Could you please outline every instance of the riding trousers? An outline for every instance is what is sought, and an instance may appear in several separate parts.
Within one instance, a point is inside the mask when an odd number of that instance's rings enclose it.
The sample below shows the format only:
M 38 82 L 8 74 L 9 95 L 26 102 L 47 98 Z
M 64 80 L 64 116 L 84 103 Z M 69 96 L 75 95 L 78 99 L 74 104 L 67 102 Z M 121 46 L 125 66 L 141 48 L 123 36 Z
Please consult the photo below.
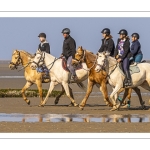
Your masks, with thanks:
M 123 66 L 124 72 L 129 71 L 129 59 L 127 58 L 126 57 L 123 61 Z
M 134 57 L 134 61 L 138 63 L 140 63 L 141 62 L 143 58 L 143 54 L 138 54 Z
M 72 66 L 72 56 L 70 56 L 69 58 L 68 56 L 67 63 L 67 67 L 73 76 L 76 76 L 75 68 Z

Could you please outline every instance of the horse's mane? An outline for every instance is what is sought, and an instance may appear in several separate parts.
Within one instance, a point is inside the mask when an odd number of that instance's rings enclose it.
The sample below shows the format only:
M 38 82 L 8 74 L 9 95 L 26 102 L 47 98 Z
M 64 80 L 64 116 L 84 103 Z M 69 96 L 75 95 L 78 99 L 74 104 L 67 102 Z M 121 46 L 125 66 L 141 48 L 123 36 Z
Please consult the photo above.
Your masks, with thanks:
M 27 55 L 29 56 L 27 57 L 34 58 L 34 55 L 30 54 L 31 53 L 24 51 L 26 50 L 18 50 L 21 52 Z

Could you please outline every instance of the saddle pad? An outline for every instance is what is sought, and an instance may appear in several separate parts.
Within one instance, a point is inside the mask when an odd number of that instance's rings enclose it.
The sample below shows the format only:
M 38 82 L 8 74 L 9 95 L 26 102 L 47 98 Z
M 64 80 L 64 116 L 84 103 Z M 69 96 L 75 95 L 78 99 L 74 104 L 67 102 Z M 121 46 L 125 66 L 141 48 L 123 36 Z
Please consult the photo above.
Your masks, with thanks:
M 140 70 L 136 63 L 135 63 L 129 66 L 131 67 L 129 67 L 130 73 L 131 75 L 135 73 L 139 73 L 140 71 Z M 120 73 L 124 76 L 125 76 L 124 73 L 120 67 L 118 66 Z
M 67 62 L 65 58 L 62 58 L 62 67 L 65 71 L 70 72 L 68 68 L 67 67 Z M 77 64 L 79 65 L 75 66 L 75 70 L 79 70 L 83 68 L 82 64 Z

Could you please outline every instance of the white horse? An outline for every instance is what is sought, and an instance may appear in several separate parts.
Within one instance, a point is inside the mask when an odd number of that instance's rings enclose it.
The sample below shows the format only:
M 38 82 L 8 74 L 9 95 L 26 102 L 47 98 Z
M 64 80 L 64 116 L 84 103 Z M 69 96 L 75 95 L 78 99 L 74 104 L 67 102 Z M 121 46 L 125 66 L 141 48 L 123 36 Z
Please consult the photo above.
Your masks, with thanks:
M 54 88 L 57 84 L 61 84 L 63 86 L 66 93 L 66 94 L 71 101 L 71 102 L 74 106 L 78 106 L 78 105 L 75 101 L 70 95 L 69 88 L 69 82 L 71 75 L 70 73 L 66 71 L 61 67 L 62 65 L 62 59 L 58 59 L 50 54 L 43 52 L 39 50 L 37 50 L 36 55 L 30 67 L 33 69 L 35 69 L 40 66 L 44 64 L 46 65 L 49 70 L 49 72 L 51 79 L 50 86 L 47 94 L 46 97 L 41 105 L 42 106 L 44 106 L 45 105 L 47 101 L 49 96 Z M 88 72 L 87 67 L 85 63 L 82 63 L 83 69 L 76 70 L 76 75 L 77 73 L 78 79 L 77 84 L 79 84 L 83 81 L 87 79 L 89 73 Z
M 110 96 L 111 99 L 113 103 L 113 110 L 119 109 L 123 101 L 121 101 L 121 103 L 117 105 L 116 103 L 116 99 L 114 97 L 120 89 L 124 87 L 123 82 L 125 77 L 120 73 L 119 69 L 118 64 L 115 58 L 112 57 L 107 55 L 107 53 L 98 53 L 97 56 L 98 54 L 97 65 L 95 69 L 97 73 L 99 71 L 102 69 L 105 69 L 108 74 L 108 80 L 109 84 L 113 87 L 113 91 Z M 126 87 L 126 89 L 129 88 L 133 88 L 133 89 L 138 87 L 139 86 L 140 86 L 149 91 L 150 91 L 150 64 L 148 63 L 140 63 L 136 65 L 139 67 L 140 71 L 139 73 L 135 73 L 131 75 L 132 79 L 132 86 L 128 87 Z

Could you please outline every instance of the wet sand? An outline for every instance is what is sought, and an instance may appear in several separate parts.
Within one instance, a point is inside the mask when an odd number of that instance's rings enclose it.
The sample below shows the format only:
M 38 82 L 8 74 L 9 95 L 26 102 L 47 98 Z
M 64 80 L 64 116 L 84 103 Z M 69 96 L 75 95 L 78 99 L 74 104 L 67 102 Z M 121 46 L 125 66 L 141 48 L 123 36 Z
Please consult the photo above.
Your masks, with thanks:
M 59 104 L 55 106 L 54 103 L 55 98 L 49 98 L 47 104 L 41 108 L 37 106 L 40 103 L 39 98 L 29 98 L 31 101 L 31 105 L 29 106 L 24 102 L 22 98 L 0 98 L 0 113 L 12 113 L 35 114 L 90 114 L 126 114 L 124 115 L 133 114 L 150 114 L 149 108 L 146 110 L 139 110 L 137 106 L 140 106 L 137 96 L 132 96 L 131 103 L 131 109 L 129 110 L 125 109 L 121 109 L 120 111 L 111 112 L 109 107 L 105 106 L 105 103 L 103 102 L 103 98 L 97 87 L 94 87 L 93 91 L 87 102 L 86 108 L 82 111 L 77 107 L 68 107 L 70 100 L 65 96 L 61 97 Z M 63 133 L 70 132 L 74 133 L 86 132 L 90 133 L 95 132 L 111 132 L 115 133 L 122 132 L 143 132 L 145 133 L 150 132 L 150 123 L 110 123 L 78 122 L 60 122 L 56 123 L 50 122 L 38 122 L 34 123 L 22 122 L 0 122 L 0 132 L 59 132 Z M 25 83 L 25 79 L 0 79 L 0 89 L 12 88 L 19 89 L 23 87 Z M 18 72 L 9 70 L 7 63 L 0 63 L 0 76 L 12 76 L 17 75 L 23 76 L 23 71 Z M 77 103 L 80 103 L 86 93 L 74 84 L 70 86 L 73 90 Z M 147 106 L 150 104 L 148 104 L 149 96 L 146 92 L 143 96 Z M 43 89 L 48 89 L 49 84 L 43 84 Z M 61 90 L 61 86 L 57 86 L 54 90 Z M 109 93 L 111 92 L 111 88 L 109 87 Z M 35 85 L 31 88 L 36 89 Z M 148 91 L 142 90 L 143 93 Z M 86 81 L 85 84 L 86 86 Z

